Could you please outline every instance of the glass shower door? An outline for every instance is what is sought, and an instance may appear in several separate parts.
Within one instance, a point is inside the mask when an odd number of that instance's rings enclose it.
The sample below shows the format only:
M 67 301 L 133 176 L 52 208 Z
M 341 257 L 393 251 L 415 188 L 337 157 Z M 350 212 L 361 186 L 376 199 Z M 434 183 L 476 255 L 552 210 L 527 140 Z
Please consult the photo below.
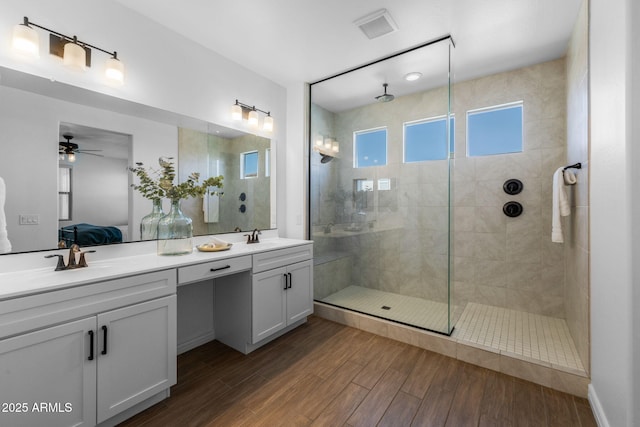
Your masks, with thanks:
M 450 293 L 451 261 L 451 201 L 450 159 L 453 146 L 452 131 L 455 118 L 450 114 L 449 51 L 452 45 L 450 38 L 445 39 L 311 85 L 310 132 L 310 237 L 314 242 L 314 299 L 323 303 L 417 327 L 446 334 L 452 332 Z M 403 79 L 410 72 L 421 72 L 421 79 L 411 81 Z

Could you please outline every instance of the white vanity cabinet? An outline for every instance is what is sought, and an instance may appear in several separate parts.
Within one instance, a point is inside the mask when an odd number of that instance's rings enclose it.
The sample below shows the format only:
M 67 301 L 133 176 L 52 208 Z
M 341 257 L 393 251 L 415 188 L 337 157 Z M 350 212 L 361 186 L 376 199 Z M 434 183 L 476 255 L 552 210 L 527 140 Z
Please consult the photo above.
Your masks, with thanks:
M 307 316 L 313 314 L 313 272 L 312 268 L 313 248 L 312 244 L 303 244 L 285 248 L 264 251 L 252 254 L 252 276 L 247 278 L 237 275 L 229 276 L 215 281 L 215 317 L 216 339 L 245 354 L 250 352 L 305 322 Z
M 0 419 L 0 425 L 20 427 L 47 426 L 92 426 L 96 424 L 96 361 L 87 361 L 90 347 L 88 334 L 95 331 L 96 321 L 95 317 L 91 317 L 7 339 L 0 340 Z
M 313 271 L 312 267 L 313 245 L 305 245 L 258 253 L 253 256 L 252 304 L 251 343 L 256 344 L 287 328 L 305 320 L 307 316 L 313 313 Z
M 100 423 L 176 384 L 176 296 L 173 295 L 97 315 L 98 338 L 96 344 L 97 366 L 97 421 Z
M 308 260 L 253 275 L 252 297 L 253 303 L 252 322 L 252 343 L 256 343 L 312 314 L 312 260 Z
M 113 280 L 57 291 L 38 294 L 18 299 L 0 301 L 0 337 L 7 337 L 0 340 L 0 405 L 0 426 L 94 426 L 169 389 L 176 381 L 176 275 L 174 269 Z M 54 324 L 58 326 L 41 327 Z

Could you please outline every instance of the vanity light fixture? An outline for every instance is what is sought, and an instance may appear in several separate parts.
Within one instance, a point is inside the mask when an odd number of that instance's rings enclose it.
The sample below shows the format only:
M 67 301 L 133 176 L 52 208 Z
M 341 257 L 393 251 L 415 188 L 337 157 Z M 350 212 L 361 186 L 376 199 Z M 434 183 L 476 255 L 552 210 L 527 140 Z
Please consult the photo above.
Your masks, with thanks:
M 83 71 L 87 68 L 91 66 L 91 53 L 93 49 L 106 53 L 109 57 L 105 64 L 105 76 L 108 81 L 121 85 L 124 83 L 124 65 L 117 57 L 117 51 L 111 52 L 85 42 L 79 41 L 76 36 L 71 37 L 57 32 L 29 21 L 28 17 L 24 17 L 23 23 L 14 26 L 13 33 L 12 47 L 15 51 L 35 58 L 39 57 L 39 39 L 38 34 L 33 27 L 41 29 L 49 33 L 49 53 L 62 58 L 64 65 L 72 69 Z
M 266 115 L 263 121 L 262 130 L 268 132 L 273 132 L 274 120 L 269 111 L 265 111 L 249 105 L 239 102 L 236 98 L 235 104 L 232 105 L 231 110 L 231 118 L 235 121 L 239 121 L 246 118 L 250 127 L 257 128 L 259 124 L 259 118 L 258 111 Z
M 13 50 L 19 53 L 32 58 L 39 58 L 39 37 L 37 31 L 29 25 L 28 17 L 24 17 L 24 22 L 14 26 L 12 38 L 12 46 Z
M 313 150 L 317 152 L 321 155 L 321 162 L 326 163 L 332 160 L 339 152 L 339 142 L 335 138 L 329 137 L 324 137 L 321 135 L 316 135 Z

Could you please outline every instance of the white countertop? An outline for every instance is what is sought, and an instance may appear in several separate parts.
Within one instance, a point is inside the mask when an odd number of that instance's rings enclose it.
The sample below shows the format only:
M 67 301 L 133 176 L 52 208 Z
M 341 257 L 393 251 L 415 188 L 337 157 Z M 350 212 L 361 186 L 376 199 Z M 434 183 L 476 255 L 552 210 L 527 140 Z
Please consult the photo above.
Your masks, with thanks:
M 211 261 L 220 260 L 267 251 L 308 244 L 312 241 L 276 237 L 263 239 L 259 243 L 249 244 L 242 242 L 235 242 L 229 250 L 216 252 L 202 252 L 195 250 L 192 254 L 176 256 L 158 256 L 155 252 L 149 252 L 148 248 L 156 246 L 143 243 L 145 249 L 144 253 L 119 257 L 115 256 L 105 259 L 91 260 L 91 254 L 87 254 L 88 267 L 70 270 L 54 271 L 56 259 L 50 259 L 50 267 L 18 270 L 4 273 L 0 273 L 0 300 L 12 299 L 29 295 L 63 289 L 101 281 L 150 272 L 174 268 Z M 39 257 L 44 257 L 43 253 L 34 254 Z

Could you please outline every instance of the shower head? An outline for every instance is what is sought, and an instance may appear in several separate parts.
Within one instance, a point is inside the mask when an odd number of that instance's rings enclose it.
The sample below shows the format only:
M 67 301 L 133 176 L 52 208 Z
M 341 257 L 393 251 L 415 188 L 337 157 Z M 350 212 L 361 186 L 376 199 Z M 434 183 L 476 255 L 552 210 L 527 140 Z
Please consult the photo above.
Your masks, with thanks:
M 321 163 L 324 164 L 330 162 L 334 157 L 332 156 L 320 153 L 321 155 Z
M 384 90 L 384 94 L 380 95 L 374 98 L 379 102 L 388 102 L 393 101 L 395 97 L 391 94 L 387 94 L 387 88 L 388 84 L 384 82 L 383 86 Z

